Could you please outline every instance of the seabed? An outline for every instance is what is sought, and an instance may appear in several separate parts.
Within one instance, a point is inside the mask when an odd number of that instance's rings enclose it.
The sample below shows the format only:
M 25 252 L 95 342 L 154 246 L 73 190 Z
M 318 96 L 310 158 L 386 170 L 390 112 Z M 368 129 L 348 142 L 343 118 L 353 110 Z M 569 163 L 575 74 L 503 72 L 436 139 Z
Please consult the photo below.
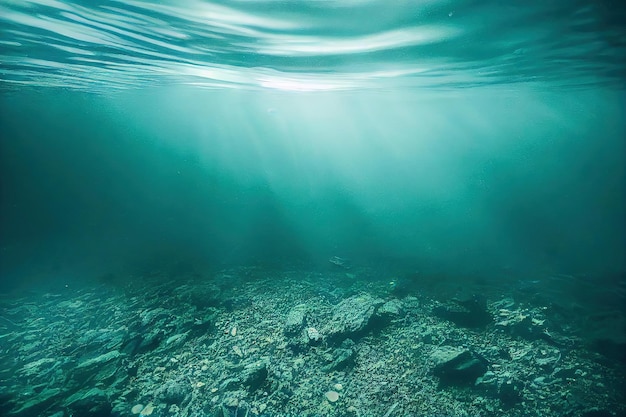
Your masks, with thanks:
M 384 272 L 366 268 L 337 269 L 330 271 L 293 270 L 279 271 L 250 266 L 173 279 L 161 271 L 127 280 L 110 276 L 107 283 L 43 294 L 32 294 L 2 299 L 0 388 L 0 414 L 8 416 L 213 416 L 218 417 L 269 416 L 571 416 L 592 417 L 625 415 L 623 363 L 590 349 L 578 324 L 585 319 L 554 305 L 533 301 L 532 297 L 500 290 L 461 298 L 446 298 L 420 286 L 420 280 L 400 280 Z

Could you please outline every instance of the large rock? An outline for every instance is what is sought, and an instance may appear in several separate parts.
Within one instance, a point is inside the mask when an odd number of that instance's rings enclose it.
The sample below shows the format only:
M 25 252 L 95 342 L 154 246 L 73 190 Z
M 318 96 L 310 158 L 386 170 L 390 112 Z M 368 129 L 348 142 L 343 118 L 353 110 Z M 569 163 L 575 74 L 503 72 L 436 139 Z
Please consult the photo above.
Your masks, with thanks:
M 286 335 L 293 336 L 299 334 L 303 330 L 306 323 L 306 315 L 307 309 L 306 305 L 302 304 L 292 308 L 289 312 L 285 321 L 283 330 Z
M 179 405 L 185 402 L 191 394 L 191 388 L 187 380 L 183 379 L 178 380 L 168 380 L 155 391 L 156 398 L 167 404 L 175 404 Z
M 469 350 L 458 347 L 442 346 L 433 353 L 431 357 L 435 365 L 433 371 L 434 375 L 438 377 L 443 385 L 473 385 L 476 381 L 480 377 L 487 371 L 487 362 Z
M 380 329 L 388 325 L 394 321 L 400 319 L 405 315 L 404 306 L 401 300 L 395 299 L 391 299 L 376 309 L 374 325 Z
M 71 396 L 65 401 L 65 405 L 72 411 L 74 415 L 98 417 L 107 417 L 111 414 L 112 407 L 105 392 L 98 388 L 91 388 L 93 389 L 83 390 L 76 393 Z
M 322 366 L 321 370 L 325 372 L 336 371 L 340 371 L 350 367 L 354 364 L 356 353 L 354 347 L 355 343 L 350 339 L 347 339 L 342 342 L 341 346 L 333 351 L 332 356 L 332 360 L 329 364 Z
M 47 388 L 37 394 L 27 399 L 15 410 L 10 414 L 12 415 L 21 417 L 36 416 L 60 400 L 62 392 L 60 389 L 51 389 Z
M 433 311 L 434 315 L 452 322 L 461 327 L 472 328 L 483 328 L 493 321 L 491 315 L 487 310 L 486 300 L 479 296 L 474 296 L 465 300 L 453 299 L 451 305 L 436 307 Z
M 260 388 L 267 380 L 269 373 L 269 358 L 261 358 L 263 359 L 253 362 L 249 363 L 246 365 L 241 373 L 241 380 L 244 386 L 248 388 L 250 392 L 252 392 Z
M 368 330 L 368 326 L 377 308 L 385 302 L 367 294 L 363 294 L 348 298 L 340 302 L 333 310 L 332 318 L 322 329 L 321 333 L 331 343 L 337 343 L 348 338 L 357 338 L 363 334 Z

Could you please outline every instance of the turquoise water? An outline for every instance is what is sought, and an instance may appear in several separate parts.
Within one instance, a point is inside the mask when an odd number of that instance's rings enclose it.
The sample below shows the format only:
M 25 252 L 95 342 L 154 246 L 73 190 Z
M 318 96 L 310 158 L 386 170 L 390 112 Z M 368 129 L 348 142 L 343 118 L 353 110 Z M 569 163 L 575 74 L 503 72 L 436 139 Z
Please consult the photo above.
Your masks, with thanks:
M 354 281 L 350 290 L 325 290 L 330 304 L 381 284 L 393 297 L 420 295 L 444 304 L 454 297 L 483 294 L 492 312 L 497 312 L 506 296 L 560 309 L 559 330 L 568 329 L 568 318 L 602 317 L 575 333 L 591 345 L 609 339 L 610 350 L 595 348 L 614 364 L 625 361 L 617 352 L 626 346 L 625 311 L 626 286 L 625 117 L 626 32 L 624 7 L 608 1 L 380 1 L 376 0 L 226 1 L 118 1 L 0 0 L 0 289 L 10 301 L 15 292 L 62 292 L 69 288 L 157 286 L 210 275 L 235 276 L 247 283 L 288 272 L 315 288 L 315 276 L 326 284 L 336 276 Z M 410 415 L 412 406 L 397 398 L 390 404 Z M 255 274 L 218 272 L 229 269 L 261 268 Z M 214 302 L 220 306 L 240 305 L 230 299 Z
M 51 257 L 66 266 L 89 263 L 99 270 L 158 259 L 230 263 L 254 261 L 314 262 L 332 255 L 403 263 L 413 267 L 484 273 L 508 271 L 513 275 L 556 273 L 615 276 L 623 273 L 624 232 L 623 173 L 625 35 L 621 25 L 625 12 L 610 3 L 558 2 L 513 3 L 457 1 L 401 2 L 393 6 L 378 1 L 226 2 L 122 2 L 3 1 L 1 7 L 2 50 L 3 202 L 4 253 L 10 270 L 35 266 L 27 259 Z

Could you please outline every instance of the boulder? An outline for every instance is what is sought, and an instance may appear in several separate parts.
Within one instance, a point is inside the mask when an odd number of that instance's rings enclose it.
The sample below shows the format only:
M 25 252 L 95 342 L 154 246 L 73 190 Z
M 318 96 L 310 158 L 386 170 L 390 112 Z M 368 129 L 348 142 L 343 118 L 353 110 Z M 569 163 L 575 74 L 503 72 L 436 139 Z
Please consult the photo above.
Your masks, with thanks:
M 479 377 L 483 376 L 487 370 L 487 364 L 485 360 L 467 349 L 458 347 L 442 346 L 433 353 L 431 357 L 435 365 L 433 371 L 434 375 L 438 377 L 443 385 L 473 385 Z
M 323 327 L 321 332 L 327 339 L 330 343 L 339 343 L 348 338 L 357 338 L 362 335 L 368 330 L 368 326 L 377 308 L 383 304 L 383 300 L 375 298 L 367 294 L 363 294 L 345 299 L 338 304 L 333 310 L 332 317 L 328 323 Z

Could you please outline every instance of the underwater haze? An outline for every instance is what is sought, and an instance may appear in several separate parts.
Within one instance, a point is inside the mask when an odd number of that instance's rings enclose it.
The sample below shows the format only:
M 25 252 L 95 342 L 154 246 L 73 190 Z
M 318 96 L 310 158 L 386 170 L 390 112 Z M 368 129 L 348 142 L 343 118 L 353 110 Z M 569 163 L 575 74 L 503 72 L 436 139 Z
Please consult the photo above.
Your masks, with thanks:
M 230 416 L 259 415 L 345 416 L 508 415 L 623 416 L 626 333 L 626 8 L 611 1 L 336 0 L 144 1 L 0 0 L 0 285 L 2 358 L 0 413 L 17 416 L 114 415 Z M 47 350 L 32 343 L 33 335 L 46 341 Z

